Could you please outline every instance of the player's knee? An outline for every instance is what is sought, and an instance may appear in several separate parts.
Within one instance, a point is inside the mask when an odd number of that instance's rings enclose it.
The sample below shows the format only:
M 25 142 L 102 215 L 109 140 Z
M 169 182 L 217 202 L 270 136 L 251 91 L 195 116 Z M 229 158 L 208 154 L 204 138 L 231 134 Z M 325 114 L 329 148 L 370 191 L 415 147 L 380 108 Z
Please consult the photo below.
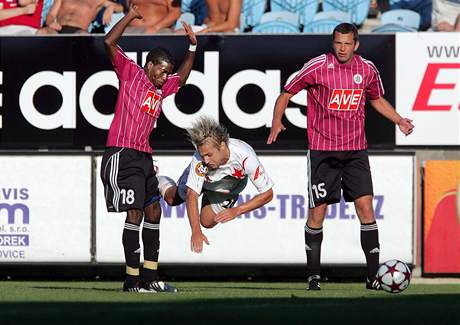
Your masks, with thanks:
M 368 206 L 367 205 L 363 206 L 356 206 L 356 211 L 362 223 L 370 223 L 374 221 L 375 221 L 373 207 L 372 209 L 372 205 Z
M 143 212 L 140 210 L 137 209 L 127 210 L 127 218 L 126 218 L 129 223 L 140 225 L 141 222 L 143 217 Z
M 159 204 L 155 203 L 146 208 L 144 212 L 145 212 L 145 220 L 149 222 L 156 223 L 157 223 L 160 221 L 161 217 L 161 208 Z
M 209 229 L 214 227 L 217 223 L 213 222 L 215 221 L 205 220 L 201 220 L 200 222 L 203 227 Z
M 179 204 L 180 204 L 177 200 L 176 201 L 174 196 L 165 196 L 164 199 L 169 206 L 175 206 Z

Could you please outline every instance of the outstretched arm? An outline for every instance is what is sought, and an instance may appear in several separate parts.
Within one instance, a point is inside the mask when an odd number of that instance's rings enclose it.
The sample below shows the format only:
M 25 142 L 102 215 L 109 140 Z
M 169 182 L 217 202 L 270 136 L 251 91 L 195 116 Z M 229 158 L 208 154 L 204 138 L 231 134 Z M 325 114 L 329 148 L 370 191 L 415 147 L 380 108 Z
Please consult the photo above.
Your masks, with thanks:
M 278 134 L 286 129 L 281 121 L 288 104 L 290 100 L 293 96 L 293 94 L 283 91 L 278 97 L 275 103 L 275 105 L 271 129 L 270 134 L 267 140 L 267 144 L 271 144 L 272 142 L 276 142 Z
M 200 253 L 203 248 L 203 242 L 209 245 L 209 241 L 208 240 L 201 230 L 200 220 L 198 206 L 198 200 L 199 194 L 190 188 L 188 187 L 186 197 L 186 203 L 187 213 L 189 220 L 192 232 L 191 241 L 191 249 L 193 252 Z
M 104 41 L 106 52 L 112 62 L 115 58 L 117 46 L 117 42 L 130 22 L 135 19 L 142 19 L 142 15 L 140 14 L 136 5 L 131 4 L 128 12 L 109 32 L 105 37 L 105 41 Z
M 399 128 L 405 135 L 409 135 L 413 130 L 414 126 L 411 119 L 401 117 L 396 111 L 392 105 L 383 97 L 379 97 L 378 99 L 372 100 L 369 101 L 373 108 L 377 111 L 382 115 L 393 122 L 393 123 L 397 124 Z
M 222 211 L 217 214 L 214 220 L 219 223 L 224 223 L 234 219 L 238 216 L 253 210 L 257 209 L 271 201 L 273 197 L 273 191 L 271 188 L 265 192 L 259 194 L 254 197 L 250 200 L 241 205 L 239 205 L 233 208 L 229 208 Z
M 177 72 L 180 77 L 180 86 L 184 86 L 188 78 L 192 69 L 195 57 L 195 50 L 197 42 L 196 36 L 192 29 L 190 25 L 184 22 L 182 22 L 183 27 L 190 42 L 190 47 L 187 53 L 185 58 L 182 63 Z

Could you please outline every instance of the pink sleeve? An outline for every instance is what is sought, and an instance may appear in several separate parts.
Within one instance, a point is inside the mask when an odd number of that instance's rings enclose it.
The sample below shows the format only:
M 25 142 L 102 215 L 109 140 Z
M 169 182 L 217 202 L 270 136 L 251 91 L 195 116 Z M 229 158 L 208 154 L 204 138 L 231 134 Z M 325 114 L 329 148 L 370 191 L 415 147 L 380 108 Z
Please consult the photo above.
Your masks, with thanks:
M 129 77 L 133 69 L 138 69 L 139 67 L 134 61 L 129 58 L 119 46 L 117 46 L 117 49 L 115 57 L 113 62 L 112 63 L 115 71 L 120 81 L 121 80 L 125 80 L 129 79 Z
M 312 72 L 316 70 L 312 68 L 311 60 L 310 62 L 306 63 L 296 76 L 287 84 L 285 85 L 284 90 L 289 93 L 294 95 L 301 91 L 302 90 L 315 83 L 315 80 Z
M 366 89 L 366 95 L 368 99 L 373 100 L 377 99 L 384 95 L 384 91 L 383 84 L 381 80 L 380 75 L 376 67 L 370 62 L 369 63 L 370 69 L 369 82 Z
M 177 93 L 180 87 L 180 76 L 176 73 L 177 74 L 172 74 L 168 76 L 168 78 L 162 88 L 163 99 L 170 95 Z

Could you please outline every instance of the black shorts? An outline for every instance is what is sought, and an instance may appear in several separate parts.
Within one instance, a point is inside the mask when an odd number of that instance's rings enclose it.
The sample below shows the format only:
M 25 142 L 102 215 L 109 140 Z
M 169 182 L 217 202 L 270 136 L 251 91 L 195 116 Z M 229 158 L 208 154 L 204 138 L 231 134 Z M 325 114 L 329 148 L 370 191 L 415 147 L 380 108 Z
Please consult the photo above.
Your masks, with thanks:
M 373 188 L 370 168 L 367 150 L 351 151 L 321 151 L 309 150 L 307 157 L 307 164 L 309 207 L 312 208 L 324 203 L 330 204 L 340 202 L 342 188 L 344 199 L 349 202 L 365 195 L 373 195 Z
M 104 185 L 104 191 L 108 212 L 120 212 L 132 209 L 138 209 L 142 210 L 147 206 L 160 199 L 159 195 L 158 182 L 153 164 L 152 156 L 147 153 L 128 148 L 108 147 L 104 153 L 101 166 L 101 178 Z

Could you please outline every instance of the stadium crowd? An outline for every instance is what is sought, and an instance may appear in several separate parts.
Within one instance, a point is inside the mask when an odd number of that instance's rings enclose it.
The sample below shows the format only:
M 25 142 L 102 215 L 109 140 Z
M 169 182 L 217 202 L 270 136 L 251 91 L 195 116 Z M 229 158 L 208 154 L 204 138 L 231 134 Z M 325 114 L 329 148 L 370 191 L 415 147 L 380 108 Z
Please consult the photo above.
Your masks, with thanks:
M 188 22 L 198 34 L 218 32 L 228 33 L 243 32 L 272 33 L 313 32 L 322 32 L 329 33 L 339 22 L 352 22 L 364 32 L 366 23 L 370 19 L 377 28 L 370 30 L 375 32 L 420 31 L 460 31 L 460 0 L 369 0 L 365 1 L 347 0 L 334 1 L 326 0 L 166 0 L 0 0 L 0 35 L 38 35 L 84 33 L 105 33 L 126 13 L 130 3 L 136 4 L 144 14 L 144 18 L 131 23 L 126 32 L 138 34 L 173 33 L 183 33 L 181 20 Z

